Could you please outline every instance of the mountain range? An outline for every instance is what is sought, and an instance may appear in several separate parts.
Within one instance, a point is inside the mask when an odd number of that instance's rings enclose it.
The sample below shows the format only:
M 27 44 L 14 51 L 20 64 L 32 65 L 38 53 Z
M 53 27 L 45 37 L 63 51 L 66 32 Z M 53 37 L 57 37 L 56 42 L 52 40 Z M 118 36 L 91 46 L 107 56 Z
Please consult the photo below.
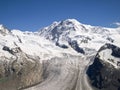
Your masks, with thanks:
M 120 90 L 120 33 L 120 27 L 115 28 L 111 28 L 96 26 L 94 26 L 83 24 L 78 21 L 74 19 L 68 19 L 58 22 L 54 22 L 50 25 L 39 30 L 35 32 L 24 31 L 16 30 L 10 30 L 3 25 L 0 25 L 0 90 Z

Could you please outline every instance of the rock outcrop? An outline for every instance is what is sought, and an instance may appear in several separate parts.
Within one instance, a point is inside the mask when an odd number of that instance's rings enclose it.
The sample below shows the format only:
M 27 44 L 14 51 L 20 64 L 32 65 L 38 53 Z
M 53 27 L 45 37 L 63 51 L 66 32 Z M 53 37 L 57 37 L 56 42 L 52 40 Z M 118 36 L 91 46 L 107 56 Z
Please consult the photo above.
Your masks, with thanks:
M 120 59 L 120 48 L 114 45 L 110 44 L 104 44 L 106 45 L 102 46 L 95 57 L 93 64 L 88 67 L 87 74 L 89 78 L 91 85 L 97 89 L 92 89 L 95 90 L 120 90 L 120 65 L 119 67 Z
M 12 57 L 8 58 L 5 56 L 1 56 L 0 59 L 0 90 L 17 90 L 33 85 L 38 83 L 41 82 L 42 78 L 42 65 L 39 61 L 40 58 L 33 56 L 28 55 L 23 52 L 22 51 L 19 47 L 13 48 L 10 49 L 9 47 L 5 46 L 4 45 L 3 50 L 4 50 L 10 53 Z

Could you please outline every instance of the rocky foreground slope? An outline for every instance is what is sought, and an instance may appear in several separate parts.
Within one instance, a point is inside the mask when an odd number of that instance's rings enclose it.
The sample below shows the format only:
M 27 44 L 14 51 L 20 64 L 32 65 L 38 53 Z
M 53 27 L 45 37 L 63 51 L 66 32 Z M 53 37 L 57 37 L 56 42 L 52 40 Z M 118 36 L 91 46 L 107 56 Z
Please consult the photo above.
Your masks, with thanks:
M 77 21 L 78 20 L 72 19 L 68 19 L 60 22 L 55 22 L 49 26 L 44 28 L 37 32 L 24 32 L 17 30 L 9 30 L 2 25 L 0 25 L 0 90 L 120 90 L 120 69 L 119 71 L 120 65 L 120 40 L 119 42 L 120 36 L 120 28 L 108 28 L 88 25 L 82 24 Z

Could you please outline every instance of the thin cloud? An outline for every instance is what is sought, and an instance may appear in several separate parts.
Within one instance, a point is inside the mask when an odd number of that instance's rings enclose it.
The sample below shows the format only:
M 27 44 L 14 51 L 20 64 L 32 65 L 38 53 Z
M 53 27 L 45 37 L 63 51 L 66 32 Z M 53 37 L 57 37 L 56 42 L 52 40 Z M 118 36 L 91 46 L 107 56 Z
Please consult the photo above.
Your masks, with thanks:
M 120 22 L 115 22 L 117 23 L 112 23 L 115 25 L 119 27 L 120 27 Z

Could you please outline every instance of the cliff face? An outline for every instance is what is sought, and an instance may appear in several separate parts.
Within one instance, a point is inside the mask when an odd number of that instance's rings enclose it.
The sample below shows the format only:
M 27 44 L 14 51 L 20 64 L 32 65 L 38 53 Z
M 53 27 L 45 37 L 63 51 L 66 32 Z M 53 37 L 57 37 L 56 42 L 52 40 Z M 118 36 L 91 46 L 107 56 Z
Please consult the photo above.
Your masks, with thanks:
M 106 90 L 120 90 L 120 55 L 119 51 L 120 53 L 120 48 L 114 45 L 110 44 L 105 44 L 105 45 L 101 47 L 96 56 L 94 60 L 93 64 L 88 67 L 87 74 L 89 78 L 91 85 L 97 89 Z
M 39 58 L 36 58 L 38 57 L 28 55 L 21 51 L 22 50 L 18 47 L 9 49 L 11 48 L 8 47 L 5 47 L 2 49 L 7 51 L 5 52 L 9 52 L 12 56 L 13 57 L 9 58 L 5 56 L 1 56 L 0 59 L 1 63 L 0 61 L 0 90 L 16 90 L 27 87 L 28 86 L 33 85 L 37 83 L 41 82 L 42 78 L 42 66 L 39 62 Z

